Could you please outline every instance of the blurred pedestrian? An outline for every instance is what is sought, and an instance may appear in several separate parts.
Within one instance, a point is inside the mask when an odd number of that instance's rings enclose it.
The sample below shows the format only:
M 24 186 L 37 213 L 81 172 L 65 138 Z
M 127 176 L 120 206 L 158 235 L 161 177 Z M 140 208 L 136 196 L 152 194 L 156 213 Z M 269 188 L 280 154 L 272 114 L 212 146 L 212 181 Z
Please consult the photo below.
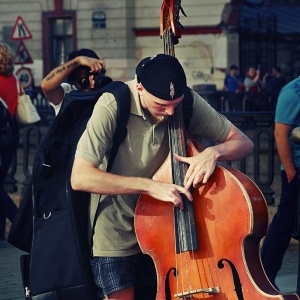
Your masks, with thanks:
M 244 90 L 243 78 L 239 75 L 238 71 L 238 67 L 235 65 L 231 65 L 228 72 L 225 76 L 224 81 L 224 85 L 223 90 L 227 92 L 223 100 L 225 105 L 227 101 L 229 111 L 241 111 L 242 109 L 242 100 L 240 92 Z
M 272 74 L 267 79 L 268 88 L 269 94 L 269 102 L 270 110 L 275 110 L 276 108 L 278 97 L 281 90 L 286 84 L 286 79 L 285 77 L 281 75 L 281 68 L 277 66 L 276 66 L 272 68 Z
M 267 104 L 267 99 L 265 99 L 263 94 L 261 92 L 265 89 L 266 85 L 266 79 L 268 75 L 267 73 L 264 74 L 262 79 L 260 78 L 261 74 L 260 67 L 256 68 L 252 65 L 251 65 L 247 68 L 246 75 L 244 81 L 245 90 L 244 105 L 243 103 L 244 110 L 254 111 L 261 110 L 265 110 L 266 102 Z
M 300 163 L 300 145 L 296 144 L 291 141 L 291 130 L 300 126 L 300 79 L 299 77 L 286 85 L 279 94 L 278 101 L 275 113 L 275 128 L 274 133 L 278 152 L 281 163 L 280 169 L 281 171 L 281 196 L 277 211 L 270 225 L 262 247 L 261 254 L 262 263 L 266 273 L 271 283 L 276 287 L 275 280 L 279 270 L 281 269 L 283 258 L 288 247 L 293 234 L 295 230 L 298 200 L 299 173 Z
M 94 79 L 95 75 L 100 73 L 104 75 L 106 71 L 104 61 L 100 59 L 94 50 L 84 48 L 79 50 L 75 50 L 70 53 L 67 62 L 53 69 L 41 82 L 41 87 L 45 96 L 54 108 L 56 114 L 57 114 L 62 104 L 65 94 L 75 90 L 89 91 L 88 90 L 94 87 Z M 110 79 L 110 83 L 113 80 L 106 76 L 105 77 L 106 79 Z M 68 82 L 65 82 L 66 77 Z
M 16 205 L 7 193 L 5 189 L 4 184 L 9 168 L 18 148 L 19 140 L 19 135 L 16 121 L 14 121 L 12 128 L 13 133 L 9 143 L 4 148 L 0 147 L 0 240 L 5 239 L 6 219 L 7 218 L 12 222 L 15 216 L 17 209 Z M 14 117 L 17 106 L 18 99 L 16 78 L 13 73 L 14 69 L 14 58 L 15 56 L 12 49 L 6 43 L 0 43 L 0 96 L 7 106 L 9 113 Z

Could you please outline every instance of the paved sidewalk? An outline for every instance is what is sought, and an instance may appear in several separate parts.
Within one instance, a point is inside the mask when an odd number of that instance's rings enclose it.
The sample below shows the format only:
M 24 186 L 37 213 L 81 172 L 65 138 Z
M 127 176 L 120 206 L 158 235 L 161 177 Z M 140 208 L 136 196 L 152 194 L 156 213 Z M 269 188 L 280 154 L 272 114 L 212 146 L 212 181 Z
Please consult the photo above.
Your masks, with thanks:
M 0 300 L 25 300 L 20 270 L 19 265 L 19 257 L 24 253 L 11 245 L 6 241 L 0 241 Z
M 298 264 L 298 260 L 299 252 L 298 254 L 299 247 L 298 242 L 292 242 L 288 250 L 285 255 L 282 268 L 281 269 L 276 279 L 276 283 L 281 292 L 286 293 L 295 293 L 297 289 L 297 280 Z
M 23 252 L 10 245 L 7 241 L 0 241 L 0 300 L 25 300 L 20 272 L 19 267 L 19 258 L 23 253 Z M 282 269 L 279 274 L 278 279 L 276 283 L 283 293 L 294 293 L 296 290 L 297 275 L 298 263 L 298 244 L 293 243 L 290 247 L 288 251 L 285 256 Z M 257 299 L 244 299 L 247 300 L 259 300 Z

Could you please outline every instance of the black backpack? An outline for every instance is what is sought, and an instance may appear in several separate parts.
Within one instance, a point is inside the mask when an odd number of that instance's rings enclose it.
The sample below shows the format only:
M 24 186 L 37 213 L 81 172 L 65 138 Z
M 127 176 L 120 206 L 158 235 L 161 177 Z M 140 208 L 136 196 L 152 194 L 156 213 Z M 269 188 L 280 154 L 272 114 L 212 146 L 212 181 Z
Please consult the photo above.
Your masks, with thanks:
M 130 94 L 127 85 L 121 82 L 113 82 L 98 91 L 83 92 L 79 91 L 74 91 L 67 94 L 59 113 L 45 135 L 36 152 L 33 164 L 32 181 L 25 193 L 9 233 L 8 240 L 12 245 L 30 254 L 22 255 L 20 260 L 23 283 L 28 299 L 37 300 L 93 300 L 97 299 L 95 286 L 89 262 L 91 252 L 88 237 L 88 208 L 90 193 L 73 191 L 70 185 L 70 176 L 77 143 L 86 126 L 87 122 L 91 115 L 95 104 L 102 93 L 107 92 L 114 94 L 118 104 L 117 126 L 107 170 L 110 170 L 119 145 L 126 136 L 127 132 L 127 125 L 130 109 Z M 192 97 L 188 88 L 183 101 L 183 116 L 187 127 L 192 115 Z
M 110 168 L 119 144 L 126 137 L 127 131 L 126 125 L 129 117 L 130 107 L 130 93 L 126 83 L 115 81 L 100 89 L 87 92 L 75 91 L 68 93 L 64 99 L 63 104 L 59 113 L 54 120 L 36 151 L 33 163 L 32 181 L 25 193 L 8 237 L 10 243 L 20 249 L 31 254 L 22 255 L 20 259 L 22 278 L 26 296 L 30 299 L 43 299 L 56 300 L 60 299 L 87 300 L 97 299 L 95 286 L 89 262 L 91 252 L 87 235 L 88 217 L 89 193 L 73 191 L 70 185 L 70 176 L 78 140 L 82 134 L 91 115 L 95 104 L 102 93 L 107 92 L 114 94 L 118 104 L 117 127 L 114 137 L 113 150 L 109 163 Z M 21 223 L 28 229 L 25 230 Z M 30 218 L 33 214 L 32 223 Z

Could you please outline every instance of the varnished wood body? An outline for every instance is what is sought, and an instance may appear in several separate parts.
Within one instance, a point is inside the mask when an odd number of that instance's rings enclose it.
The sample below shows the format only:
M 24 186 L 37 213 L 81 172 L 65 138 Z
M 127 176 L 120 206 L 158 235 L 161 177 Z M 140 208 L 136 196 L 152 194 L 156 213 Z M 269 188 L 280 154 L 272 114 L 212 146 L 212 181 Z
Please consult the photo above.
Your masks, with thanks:
M 158 283 L 157 300 L 178 299 L 174 295 L 198 289 L 218 287 L 221 292 L 216 294 L 200 293 L 181 299 L 246 300 L 276 299 L 297 300 L 298 296 L 294 294 L 288 295 L 279 293 L 269 282 L 262 268 L 259 252 L 259 244 L 262 237 L 266 234 L 268 223 L 267 207 L 263 195 L 256 185 L 245 175 L 230 167 L 218 164 L 208 183 L 193 191 L 194 205 L 199 250 L 175 254 L 174 217 L 172 204 L 156 200 L 146 195 L 142 195 L 137 203 L 135 222 L 136 232 L 142 251 L 152 257 L 156 267 Z M 171 175 L 171 163 L 169 157 L 155 175 L 153 179 L 164 182 L 172 182 Z M 188 156 L 194 155 L 192 148 L 188 147 Z

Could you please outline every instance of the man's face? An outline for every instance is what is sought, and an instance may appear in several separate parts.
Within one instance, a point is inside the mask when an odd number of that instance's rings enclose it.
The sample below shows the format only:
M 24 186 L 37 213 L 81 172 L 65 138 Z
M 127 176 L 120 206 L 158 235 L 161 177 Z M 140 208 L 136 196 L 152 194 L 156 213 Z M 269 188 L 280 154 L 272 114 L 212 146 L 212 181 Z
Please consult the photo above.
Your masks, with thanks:
M 256 75 L 256 70 L 254 68 L 250 68 L 248 71 L 248 75 L 250 78 L 254 78 Z
M 238 71 L 237 69 L 231 69 L 230 72 L 232 76 L 233 76 L 237 75 Z
M 184 95 L 180 96 L 180 97 L 173 100 L 164 100 L 156 97 L 151 94 L 143 87 L 141 83 L 137 83 L 137 87 L 140 97 L 141 104 L 144 111 L 148 113 L 151 116 L 155 123 L 160 123 L 164 121 L 167 117 L 174 114 L 174 111 L 177 105 L 183 100 L 184 96 Z

